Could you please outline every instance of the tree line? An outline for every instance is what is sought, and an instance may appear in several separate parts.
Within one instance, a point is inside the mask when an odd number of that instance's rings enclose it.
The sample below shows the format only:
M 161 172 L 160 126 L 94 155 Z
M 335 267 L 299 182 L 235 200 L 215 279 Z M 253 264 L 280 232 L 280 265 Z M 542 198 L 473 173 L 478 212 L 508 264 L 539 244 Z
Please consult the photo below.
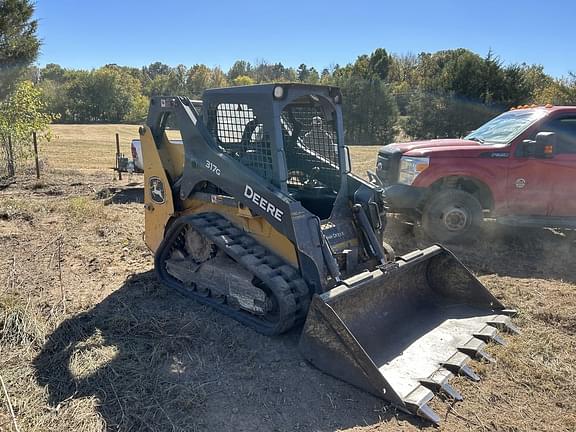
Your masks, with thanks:
M 576 104 L 576 76 L 571 74 L 566 78 L 557 79 L 547 75 L 541 65 L 514 64 L 505 66 L 499 57 L 490 52 L 484 57 L 465 49 L 446 50 L 433 53 L 408 54 L 404 55 L 390 54 L 382 47 L 367 55 L 361 55 L 354 62 L 344 66 L 337 65 L 320 71 L 303 63 L 297 68 L 261 61 L 253 65 L 245 60 L 237 60 L 229 70 L 198 64 L 188 67 L 182 64 L 174 67 L 158 62 L 139 68 L 110 64 L 94 70 L 67 69 L 55 64 L 49 64 L 42 68 L 29 68 L 28 75 L 41 90 L 48 110 L 58 116 L 58 121 L 69 123 L 117 122 L 140 123 L 145 118 L 149 97 L 159 95 L 180 95 L 199 99 L 205 89 L 210 88 L 273 82 L 297 82 L 340 86 L 343 92 L 346 138 L 349 143 L 358 144 L 384 143 L 392 141 L 400 132 L 413 138 L 430 138 L 463 135 L 500 112 L 519 104 Z

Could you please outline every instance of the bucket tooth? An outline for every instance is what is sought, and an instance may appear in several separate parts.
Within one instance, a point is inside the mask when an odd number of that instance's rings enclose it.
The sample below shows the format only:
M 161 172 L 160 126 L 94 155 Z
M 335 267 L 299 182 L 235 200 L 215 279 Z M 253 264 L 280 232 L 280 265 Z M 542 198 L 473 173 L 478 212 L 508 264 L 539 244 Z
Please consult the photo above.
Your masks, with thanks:
M 444 383 L 441 387 L 441 391 L 445 394 L 451 398 L 456 401 L 462 401 L 463 399 L 462 395 L 451 385 L 448 383 Z
M 480 381 L 480 377 L 476 373 L 470 366 L 466 365 L 465 365 L 463 366 L 462 366 L 459 372 L 459 373 L 472 381 L 476 382 Z
M 424 404 L 417 409 L 416 412 L 417 415 L 431 422 L 436 425 L 439 425 L 440 423 L 441 418 L 440 417 L 428 404 Z
M 408 395 L 404 401 L 406 407 L 408 411 L 429 421 L 438 426 L 440 422 L 440 417 L 427 403 L 434 397 L 434 393 L 427 386 L 419 385 Z
M 507 345 L 506 341 L 500 336 L 497 328 L 488 325 L 478 333 L 473 334 L 473 336 L 487 343 L 492 342 L 503 346 Z
M 491 338 L 491 340 L 495 343 L 499 345 L 506 346 L 507 344 L 507 342 L 498 334 L 494 334 Z
M 513 309 L 503 309 L 499 310 L 499 314 L 500 313 L 507 316 L 512 317 L 513 317 L 517 315 L 517 310 Z
M 449 384 L 449 380 L 454 376 L 451 372 L 444 368 L 440 368 L 435 372 L 427 378 L 420 380 L 420 384 L 425 387 L 429 389 L 435 393 L 441 393 L 457 401 L 461 401 L 463 399 L 459 392 L 455 389 Z
M 461 375 L 473 381 L 480 381 L 480 377 L 476 374 L 472 368 L 467 365 L 467 363 L 470 357 L 462 352 L 458 352 L 452 356 L 449 360 L 441 364 L 443 367 L 454 374 Z
M 473 335 L 475 337 L 487 343 L 492 342 L 496 343 L 500 345 L 507 345 L 503 338 L 499 334 L 498 330 L 495 326 L 486 325 L 483 329 Z
M 497 361 L 492 356 L 483 350 L 472 351 L 468 351 L 468 349 L 466 348 L 460 348 L 458 349 L 470 356 L 475 358 L 477 360 L 482 361 L 486 363 L 494 363 Z
M 509 317 L 501 315 L 498 315 L 491 320 L 487 322 L 487 324 L 507 333 L 516 335 L 520 333 L 519 329 L 512 323 Z
M 459 351 L 475 359 L 489 363 L 494 363 L 495 359 L 483 350 L 487 344 L 479 338 L 473 337 L 464 345 L 457 348 Z

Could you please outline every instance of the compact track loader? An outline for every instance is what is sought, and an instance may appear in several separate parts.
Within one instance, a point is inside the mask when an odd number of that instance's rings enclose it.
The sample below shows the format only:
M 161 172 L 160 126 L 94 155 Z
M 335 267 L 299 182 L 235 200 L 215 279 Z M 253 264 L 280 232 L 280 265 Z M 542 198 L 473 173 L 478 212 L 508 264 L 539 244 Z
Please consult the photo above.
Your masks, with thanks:
M 471 358 L 490 360 L 483 347 L 490 341 L 502 343 L 498 330 L 514 331 L 509 311 L 447 250 L 437 245 L 399 257 L 382 241 L 386 222 L 382 189 L 350 173 L 350 156 L 343 140 L 342 95 L 338 88 L 295 84 L 274 84 L 206 90 L 200 113 L 186 97 L 154 97 L 151 101 L 147 122 L 140 130 L 145 172 L 145 242 L 155 253 L 155 269 L 161 282 L 266 335 L 277 335 L 305 322 L 299 346 L 303 356 L 319 369 L 387 400 L 403 410 L 439 423 L 439 417 L 427 404 L 436 392 L 462 399 L 447 381 L 457 373 L 474 380 L 480 379 L 466 363 Z M 170 141 L 166 132 L 171 127 L 179 129 L 182 141 Z

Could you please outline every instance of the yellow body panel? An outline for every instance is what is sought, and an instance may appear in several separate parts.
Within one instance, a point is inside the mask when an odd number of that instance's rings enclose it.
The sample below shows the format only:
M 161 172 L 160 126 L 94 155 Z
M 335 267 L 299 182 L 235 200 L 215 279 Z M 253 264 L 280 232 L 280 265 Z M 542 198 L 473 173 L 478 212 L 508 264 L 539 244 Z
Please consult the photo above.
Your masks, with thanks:
M 171 143 L 165 135 L 159 150 L 156 146 L 150 129 L 146 126 L 141 137 L 142 152 L 144 161 L 145 193 L 145 242 L 150 249 L 155 252 L 164 236 L 167 223 L 172 218 L 199 213 L 214 212 L 220 214 L 251 235 L 257 242 L 276 254 L 292 265 L 298 268 L 297 254 L 293 243 L 269 224 L 263 217 L 253 215 L 250 210 L 242 205 L 233 207 L 215 202 L 211 203 L 200 200 L 192 199 L 185 200 L 182 206 L 185 210 L 178 212 L 174 212 L 174 200 L 180 197 L 173 197 L 166 171 L 173 180 L 182 174 L 185 159 L 183 145 Z M 151 192 L 150 178 L 159 178 L 165 187 L 165 202 L 161 204 L 154 201 Z
M 171 160 L 164 163 L 156 146 L 150 128 L 145 126 L 143 132 L 140 137 L 144 166 L 144 190 L 145 224 L 145 242 L 148 247 L 155 252 L 162 240 L 164 235 L 166 225 L 174 213 L 174 205 L 172 191 L 165 170 L 165 163 L 168 172 L 173 168 L 173 164 Z M 164 186 L 164 203 L 155 202 L 152 196 L 151 181 L 154 178 L 159 179 Z
M 165 162 L 165 168 L 173 179 L 181 175 L 183 171 L 185 158 L 184 153 L 184 145 L 170 142 L 164 134 L 162 145 L 159 150 L 161 160 Z

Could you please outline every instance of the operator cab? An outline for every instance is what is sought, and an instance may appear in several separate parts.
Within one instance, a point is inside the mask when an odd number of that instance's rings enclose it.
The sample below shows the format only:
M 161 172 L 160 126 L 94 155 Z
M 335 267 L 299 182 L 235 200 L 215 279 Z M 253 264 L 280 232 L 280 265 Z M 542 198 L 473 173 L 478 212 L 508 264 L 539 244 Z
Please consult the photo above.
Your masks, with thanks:
M 329 218 L 340 188 L 341 176 L 339 143 L 342 137 L 340 94 L 336 88 L 295 84 L 279 84 L 209 90 L 204 93 L 204 120 L 208 130 L 221 151 L 232 157 L 267 181 L 274 184 L 322 220 Z M 271 111 L 270 104 L 275 107 Z

